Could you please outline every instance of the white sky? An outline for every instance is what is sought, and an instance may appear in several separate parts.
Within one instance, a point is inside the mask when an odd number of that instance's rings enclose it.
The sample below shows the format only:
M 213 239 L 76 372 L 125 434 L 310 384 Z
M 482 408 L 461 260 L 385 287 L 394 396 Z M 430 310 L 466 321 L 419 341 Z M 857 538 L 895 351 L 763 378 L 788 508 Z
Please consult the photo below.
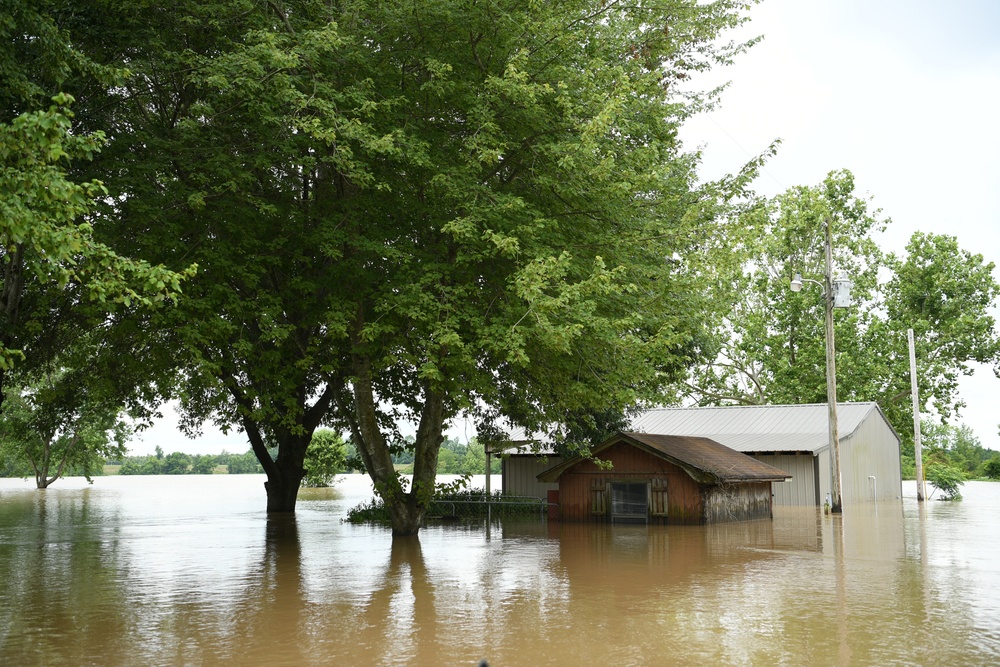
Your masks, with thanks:
M 769 0 L 751 10 L 752 21 L 743 35 L 763 34 L 766 38 L 731 67 L 711 75 L 706 86 L 731 81 L 719 109 L 690 123 L 681 133 L 686 143 L 704 146 L 703 175 L 709 179 L 735 170 L 779 137 L 783 142 L 778 155 L 770 160 L 756 186 L 760 194 L 773 195 L 795 185 L 817 185 L 830 170 L 846 168 L 854 173 L 858 190 L 873 196 L 873 202 L 892 222 L 880 243 L 885 250 L 902 252 L 913 231 L 956 235 L 962 248 L 983 254 L 986 260 L 1000 264 L 1000 97 L 1000 0 Z M 250 447 L 242 434 L 223 435 L 207 426 L 204 436 L 192 442 L 180 435 L 169 409 L 164 420 L 130 446 L 134 454 L 151 453 L 158 443 L 166 452 L 208 453 L 245 451 Z M 962 381 L 962 397 L 968 405 L 959 420 L 971 426 L 985 447 L 1000 450 L 996 400 L 1000 384 L 988 367 Z M 448 434 L 463 440 L 472 434 L 471 428 L 460 424 Z

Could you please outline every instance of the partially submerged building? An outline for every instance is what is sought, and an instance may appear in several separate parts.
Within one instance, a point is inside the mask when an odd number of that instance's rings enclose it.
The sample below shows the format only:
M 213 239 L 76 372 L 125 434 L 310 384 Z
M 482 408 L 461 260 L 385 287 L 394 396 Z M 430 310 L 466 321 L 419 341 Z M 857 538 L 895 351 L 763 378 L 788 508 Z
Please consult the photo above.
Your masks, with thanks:
M 560 520 L 697 524 L 772 518 L 772 482 L 783 482 L 791 475 L 704 437 L 644 434 L 640 433 L 620 433 L 591 450 L 591 456 L 574 456 L 538 475 L 540 481 L 558 486 L 557 492 L 549 495 L 550 501 L 555 501 Z
M 831 451 L 828 426 L 828 405 L 824 404 L 703 407 L 699 408 L 659 408 L 646 411 L 634 420 L 632 427 L 635 431 L 707 437 L 792 474 L 790 483 L 774 485 L 775 503 L 787 505 L 821 505 L 831 491 Z M 902 493 L 900 451 L 900 439 L 877 404 L 873 402 L 849 403 L 837 404 L 842 494 L 842 502 L 848 504 L 900 498 Z
M 656 435 L 693 436 L 707 438 L 791 474 L 790 481 L 772 484 L 774 503 L 778 505 L 821 505 L 831 491 L 830 452 L 827 404 L 732 406 L 651 409 L 638 416 L 629 427 L 632 432 Z M 877 404 L 871 403 L 838 403 L 838 411 L 842 499 L 846 504 L 901 498 L 900 439 Z M 506 494 L 546 498 L 548 490 L 555 490 L 559 485 L 538 479 L 539 474 L 563 462 L 548 443 L 532 442 L 525 436 L 515 436 L 514 447 L 506 451 L 503 466 L 503 489 Z

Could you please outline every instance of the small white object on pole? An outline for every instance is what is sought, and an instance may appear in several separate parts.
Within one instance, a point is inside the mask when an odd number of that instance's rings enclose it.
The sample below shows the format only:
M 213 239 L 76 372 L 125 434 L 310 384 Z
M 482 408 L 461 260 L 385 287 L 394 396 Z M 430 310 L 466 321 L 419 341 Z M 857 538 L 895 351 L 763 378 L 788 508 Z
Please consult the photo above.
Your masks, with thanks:
M 852 282 L 843 274 L 842 274 L 832 282 L 832 296 L 834 308 L 847 308 L 852 305 L 851 296 L 851 292 Z

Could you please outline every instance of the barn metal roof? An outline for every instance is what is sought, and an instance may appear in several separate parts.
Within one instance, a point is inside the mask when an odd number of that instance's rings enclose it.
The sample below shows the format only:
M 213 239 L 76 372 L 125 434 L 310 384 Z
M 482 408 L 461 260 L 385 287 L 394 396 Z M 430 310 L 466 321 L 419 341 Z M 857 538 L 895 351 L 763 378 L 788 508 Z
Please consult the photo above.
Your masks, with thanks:
M 631 425 L 635 431 L 647 433 L 668 433 L 678 435 L 696 435 L 709 438 L 734 449 L 745 452 L 774 451 L 809 451 L 817 453 L 829 447 L 827 403 L 819 404 L 791 405 L 730 406 L 650 409 L 638 416 Z M 841 440 L 850 437 L 873 412 L 889 425 L 875 402 L 845 403 L 837 405 L 839 436 Z
M 769 481 L 783 481 L 791 477 L 788 473 L 766 464 L 705 437 L 649 434 L 643 433 L 619 433 L 592 450 L 593 456 L 617 443 L 626 442 L 683 468 L 695 479 L 702 482 L 723 483 Z M 539 481 L 554 482 L 565 471 L 584 460 L 583 456 L 576 456 L 538 475 Z
M 635 433 L 683 435 L 706 437 L 740 452 L 810 452 L 817 454 L 829 448 L 828 419 L 827 403 L 795 405 L 757 405 L 657 408 L 648 409 L 633 420 L 630 427 Z M 866 419 L 873 413 L 885 423 L 890 432 L 896 434 L 875 402 L 843 402 L 837 404 L 839 435 L 841 440 L 851 437 Z M 510 455 L 554 454 L 555 450 L 545 436 L 529 434 L 522 430 L 517 430 L 509 436 L 515 446 L 503 452 Z

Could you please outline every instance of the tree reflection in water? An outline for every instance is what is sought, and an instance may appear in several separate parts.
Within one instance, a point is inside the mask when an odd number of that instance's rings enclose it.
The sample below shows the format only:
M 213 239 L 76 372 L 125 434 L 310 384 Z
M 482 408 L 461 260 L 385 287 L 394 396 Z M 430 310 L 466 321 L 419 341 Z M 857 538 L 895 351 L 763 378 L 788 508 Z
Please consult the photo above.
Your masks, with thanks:
M 0 634 L 0 661 L 4 664 L 101 664 L 108 652 L 121 649 L 129 630 L 126 595 L 119 573 L 116 542 L 107 540 L 106 527 L 98 513 L 92 512 L 89 501 L 92 490 L 86 489 L 56 492 L 46 489 L 5 499 L 0 505 Z M 18 637 L 28 637 L 29 641 L 9 641 Z
M 233 634 L 228 638 L 234 662 L 241 664 L 265 664 L 277 654 L 292 664 L 305 664 L 310 641 L 304 618 L 306 599 L 303 584 L 301 549 L 298 524 L 293 514 L 268 514 L 266 522 L 262 556 L 255 573 L 246 579 L 250 582 L 239 605 Z
M 393 538 L 390 551 L 390 557 L 382 577 L 382 585 L 371 593 L 359 616 L 359 620 L 372 632 L 375 641 L 369 644 L 369 657 L 376 665 L 415 661 L 419 664 L 433 664 L 434 658 L 440 655 L 438 635 L 438 618 L 435 601 L 435 588 L 429 577 L 419 537 Z

